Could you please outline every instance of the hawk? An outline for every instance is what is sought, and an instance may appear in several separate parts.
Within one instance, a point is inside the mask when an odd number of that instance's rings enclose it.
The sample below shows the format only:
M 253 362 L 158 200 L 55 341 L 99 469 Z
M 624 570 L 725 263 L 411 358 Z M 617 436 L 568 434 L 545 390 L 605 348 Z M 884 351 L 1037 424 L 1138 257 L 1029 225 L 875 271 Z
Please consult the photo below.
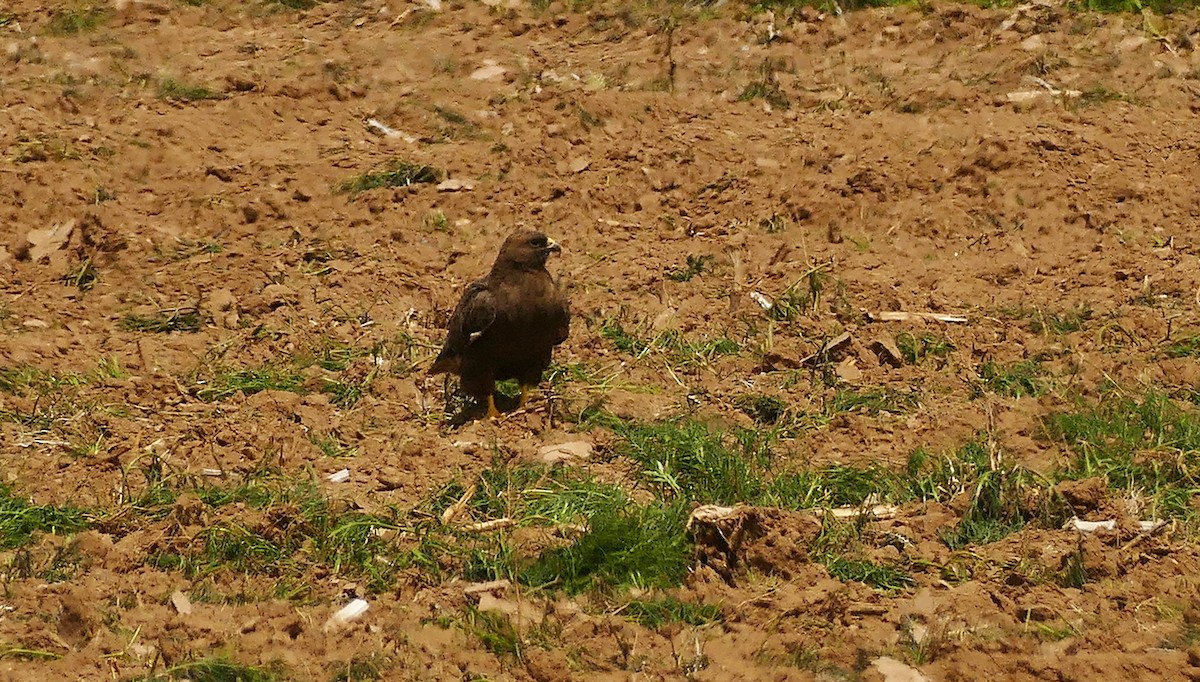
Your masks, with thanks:
M 560 245 L 539 231 L 519 230 L 509 235 L 503 243 L 488 275 L 468 284 L 447 324 L 448 333 L 441 351 L 428 371 L 430 375 L 449 373 L 459 375 L 463 392 L 481 403 L 486 403 L 488 418 L 499 417 L 494 400 L 495 381 L 517 379 L 520 385 L 519 407 L 524 407 L 529 389 L 539 384 L 551 359 L 553 348 L 568 338 L 570 312 L 566 298 L 545 267 L 550 254 L 562 251 Z

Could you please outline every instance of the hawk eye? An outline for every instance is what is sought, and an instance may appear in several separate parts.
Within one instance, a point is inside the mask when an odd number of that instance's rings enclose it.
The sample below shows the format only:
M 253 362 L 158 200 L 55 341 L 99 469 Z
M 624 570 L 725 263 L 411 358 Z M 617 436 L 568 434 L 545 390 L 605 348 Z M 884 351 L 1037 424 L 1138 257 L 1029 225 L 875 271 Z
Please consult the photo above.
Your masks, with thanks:
M 547 238 L 543 236 L 536 236 L 529 240 L 530 245 L 539 248 L 545 247 L 547 244 Z

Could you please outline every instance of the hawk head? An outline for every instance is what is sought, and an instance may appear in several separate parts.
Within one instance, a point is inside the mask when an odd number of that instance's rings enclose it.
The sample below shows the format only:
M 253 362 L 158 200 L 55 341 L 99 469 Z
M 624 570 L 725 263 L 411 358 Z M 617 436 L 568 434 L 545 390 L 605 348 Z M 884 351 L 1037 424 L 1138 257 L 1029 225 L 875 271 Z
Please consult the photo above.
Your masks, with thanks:
M 534 269 L 544 266 L 550 254 L 561 251 L 560 245 L 540 231 L 528 230 L 519 230 L 509 235 L 501 247 L 496 263 L 497 267 L 503 265 L 520 269 Z

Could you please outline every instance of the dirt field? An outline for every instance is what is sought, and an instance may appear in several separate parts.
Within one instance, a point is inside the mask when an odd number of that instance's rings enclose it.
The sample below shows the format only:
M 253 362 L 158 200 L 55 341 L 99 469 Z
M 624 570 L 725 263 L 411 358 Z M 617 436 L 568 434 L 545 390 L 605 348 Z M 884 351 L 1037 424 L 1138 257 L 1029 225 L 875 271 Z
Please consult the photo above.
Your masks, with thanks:
M 921 680 L 1200 679 L 1200 417 L 1200 260 L 1200 14 L 1086 14 L 1042 3 L 999 10 L 952 4 L 845 12 L 649 5 L 510 7 L 474 3 L 334 2 L 305 9 L 221 0 L 124 2 L 56 10 L 19 0 L 0 8 L 0 477 L 0 671 L 11 680 Z M 531 409 L 491 421 L 446 422 L 462 403 L 451 383 L 423 378 L 462 286 L 485 271 L 505 233 L 520 225 L 542 228 L 565 247 L 549 266 L 571 293 L 573 328 Z M 330 615 L 357 597 L 370 605 L 360 619 L 333 625 Z M 547 468 L 539 449 L 572 441 L 573 459 Z M 838 520 L 815 508 L 878 506 L 871 514 Z M 1064 527 L 1073 517 L 1117 526 L 1088 532 Z M 891 311 L 954 316 L 882 320 Z

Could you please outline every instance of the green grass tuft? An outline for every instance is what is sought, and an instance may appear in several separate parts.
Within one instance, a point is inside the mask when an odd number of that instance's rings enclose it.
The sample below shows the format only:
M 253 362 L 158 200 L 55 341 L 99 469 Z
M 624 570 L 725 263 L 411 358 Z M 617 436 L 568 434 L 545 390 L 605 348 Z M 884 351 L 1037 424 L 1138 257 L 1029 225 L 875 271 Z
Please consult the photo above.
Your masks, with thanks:
M 1194 335 L 1184 339 L 1170 342 L 1164 345 L 1161 352 L 1166 358 L 1176 359 L 1194 357 L 1200 357 L 1200 335 Z
M 372 655 L 364 657 L 357 657 L 343 664 L 338 664 L 331 678 L 331 682 L 366 682 L 384 679 L 384 674 L 393 667 L 393 662 L 385 655 Z
M 619 351 L 640 358 L 652 355 L 660 356 L 668 365 L 677 370 L 689 370 L 708 365 L 719 357 L 735 355 L 741 351 L 741 345 L 735 341 L 726 337 L 704 338 L 697 339 L 688 337 L 676 330 L 667 330 L 649 340 L 642 339 L 634 333 L 625 329 L 620 322 L 612 319 L 605 321 L 601 329 L 601 335 Z
M 88 5 L 80 7 L 59 9 L 54 10 L 46 30 L 50 35 L 61 36 L 73 35 L 94 30 L 107 21 L 110 15 L 109 10 L 102 5 Z
M 175 665 L 156 675 L 151 674 L 139 679 L 139 682 L 173 682 L 177 681 L 198 682 L 279 682 L 288 679 L 280 664 L 264 668 L 240 664 L 224 657 L 213 657 Z
M 648 344 L 625 330 L 621 324 L 616 321 L 610 320 L 605 322 L 601 329 L 602 336 L 611 343 L 618 351 L 631 355 L 640 355 L 650 348 Z
M 267 364 L 260 367 L 223 372 L 219 373 L 197 391 L 197 397 L 208 402 L 226 399 L 240 392 L 249 395 L 265 390 L 276 390 L 303 393 L 304 378 L 293 369 Z
M 1127 93 L 1113 90 L 1104 85 L 1097 85 L 1086 90 L 1074 101 L 1074 105 L 1081 108 L 1088 107 L 1115 101 L 1129 103 L 1136 103 L 1136 99 Z
M 649 628 L 657 629 L 667 624 L 678 623 L 699 626 L 722 621 L 724 617 L 720 606 L 713 604 L 705 604 L 685 602 L 673 597 L 666 597 L 655 600 L 632 599 L 620 608 L 620 613 L 629 619 Z
M 197 101 L 221 99 L 225 97 L 223 93 L 217 92 L 203 86 L 185 83 L 171 78 L 164 78 L 158 83 L 158 96 L 163 99 L 175 101 L 190 102 Z
M 26 395 L 33 394 L 44 396 L 60 392 L 65 389 L 77 387 L 88 383 L 90 377 L 84 374 L 72 373 L 56 375 L 42 369 L 27 365 L 0 368 L 0 391 L 18 395 Z
M 177 308 L 163 311 L 151 316 L 132 314 L 126 315 L 118 324 L 118 328 L 124 331 L 133 331 L 151 333 L 162 333 L 179 332 L 194 333 L 201 330 L 204 322 L 203 317 L 198 308 Z
M 442 171 L 431 166 L 415 164 L 405 161 L 395 160 L 390 163 L 387 169 L 355 176 L 335 186 L 335 192 L 356 194 L 361 192 L 380 188 L 409 186 L 424 183 L 438 183 L 444 175 Z
M 913 580 L 910 574 L 901 567 L 894 565 L 881 565 L 870 561 L 853 559 L 837 556 L 828 556 L 818 560 L 825 565 L 831 576 L 842 581 L 855 581 L 864 583 L 876 589 L 887 592 L 896 592 L 912 585 Z
M 713 259 L 711 255 L 705 255 L 697 256 L 689 254 L 686 258 L 686 265 L 682 268 L 674 268 L 667 271 L 666 276 L 667 278 L 677 282 L 686 282 L 703 273 Z
M 978 372 L 980 387 L 998 394 L 1015 398 L 1040 396 L 1046 392 L 1047 388 L 1044 369 L 1039 359 L 1031 359 L 1004 364 L 988 360 L 980 365 Z
M 97 271 L 91 258 L 85 258 L 82 263 L 67 274 L 63 276 L 61 280 L 63 284 L 76 287 L 79 291 L 84 292 L 90 291 L 94 286 L 98 278 Z
M 1169 14 L 1180 11 L 1185 11 L 1196 7 L 1194 0 L 1071 0 L 1065 5 L 1069 10 L 1111 13 L 1120 13 L 1141 14 L 1145 9 L 1162 14 Z
M 1147 513 L 1175 517 L 1195 518 L 1196 514 L 1192 502 L 1200 491 L 1200 417 L 1194 407 L 1180 405 L 1160 393 L 1148 393 L 1139 399 L 1117 394 L 1107 394 L 1096 404 L 1084 405 L 1073 411 L 1051 415 L 1047 420 L 1047 430 L 1052 437 L 1065 443 L 1074 456 L 1060 475 L 1067 478 L 1104 477 L 1112 488 L 1149 497 L 1153 507 Z
M 736 429 L 723 432 L 698 421 L 687 419 L 677 419 L 660 422 L 648 423 L 615 422 L 611 427 L 622 440 L 617 447 L 617 451 L 642 466 L 644 476 L 655 485 L 663 499 L 697 500 L 707 504 L 731 504 L 741 501 L 752 501 L 761 497 L 765 489 L 764 473 L 771 460 L 766 440 L 753 431 Z
M 36 505 L 21 497 L 16 496 L 10 487 L 0 485 L 0 549 L 6 550 L 21 547 L 33 541 L 38 533 L 48 533 L 54 535 L 70 534 L 84 530 L 90 526 L 87 513 L 81 509 L 48 505 Z
M 457 623 L 464 631 L 477 638 L 488 651 L 499 656 L 521 660 L 524 648 L 523 638 L 508 616 L 502 613 L 481 611 L 473 606 L 467 606 L 464 617 Z
M 934 358 L 940 360 L 939 366 L 944 364 L 944 359 L 956 348 L 946 337 L 928 333 L 923 333 L 918 336 L 908 332 L 901 332 L 895 336 L 896 345 L 907 364 L 916 365 L 929 358 Z
M 761 99 L 776 109 L 788 109 L 790 105 L 790 100 L 776 77 L 776 64 L 769 59 L 764 61 L 758 69 L 757 77 L 746 85 L 738 97 L 739 101 L 750 101 Z
M 412 563 L 406 549 L 381 537 L 377 531 L 401 528 L 398 514 L 382 516 L 355 511 L 346 503 L 325 498 L 315 484 L 287 485 L 281 481 L 267 484 L 250 483 L 232 488 L 200 488 L 193 491 L 213 510 L 240 503 L 260 511 L 249 524 L 241 517 L 212 523 L 181 551 L 164 552 L 151 557 L 152 566 L 182 571 L 190 579 L 200 579 L 216 574 L 228 572 L 284 578 L 283 585 L 299 582 L 299 596 L 310 587 L 300 579 L 314 571 L 361 580 L 367 589 L 378 591 L 392 586 L 398 573 Z M 159 499 L 159 503 L 169 505 L 171 496 Z
M 522 583 L 539 587 L 555 586 L 573 594 L 587 590 L 631 586 L 642 588 L 678 586 L 686 574 L 691 558 L 691 547 L 685 535 L 686 509 L 680 505 L 651 504 L 638 507 L 622 500 L 619 505 L 605 506 L 592 513 L 587 519 L 587 532 L 567 546 L 548 550 L 520 573 Z
M 860 391 L 843 389 L 837 391 L 832 401 L 826 405 L 826 413 L 831 416 L 835 414 L 847 412 L 858 412 L 873 416 L 877 416 L 883 413 L 902 414 L 911 411 L 919 405 L 919 398 L 915 392 L 904 392 L 888 386 Z
M 760 394 L 738 396 L 733 403 L 741 411 L 762 425 L 771 425 L 778 424 L 789 412 L 786 402 L 776 397 Z
M 1093 319 L 1094 313 L 1090 306 L 1086 304 L 1082 304 L 1073 308 L 1058 312 L 1045 313 L 1040 311 L 1035 312 L 1030 322 L 1030 330 L 1036 333 L 1044 333 L 1056 335 L 1062 335 L 1082 330 L 1087 322 Z

